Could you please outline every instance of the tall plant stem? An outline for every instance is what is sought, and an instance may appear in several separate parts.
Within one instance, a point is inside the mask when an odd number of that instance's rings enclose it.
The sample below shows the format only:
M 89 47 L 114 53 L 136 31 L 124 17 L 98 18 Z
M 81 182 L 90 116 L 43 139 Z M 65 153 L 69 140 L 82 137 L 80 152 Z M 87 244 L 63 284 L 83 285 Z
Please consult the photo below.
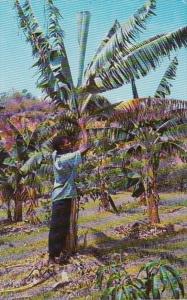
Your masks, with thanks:
M 78 81 L 77 86 L 80 87 L 82 83 L 83 74 L 84 70 L 85 55 L 86 53 L 87 41 L 89 29 L 90 19 L 91 16 L 89 11 L 85 11 L 78 13 L 78 40 L 80 48 L 79 64 Z
M 137 88 L 136 86 L 135 79 L 132 79 L 131 82 L 133 97 L 135 99 L 139 98 Z

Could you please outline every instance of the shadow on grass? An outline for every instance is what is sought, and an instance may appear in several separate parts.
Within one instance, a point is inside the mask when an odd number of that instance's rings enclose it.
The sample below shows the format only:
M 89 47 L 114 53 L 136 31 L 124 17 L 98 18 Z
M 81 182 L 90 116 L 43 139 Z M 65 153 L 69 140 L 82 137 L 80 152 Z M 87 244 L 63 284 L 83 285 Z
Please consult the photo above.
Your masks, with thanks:
M 152 256 L 155 256 L 155 259 L 167 259 L 170 263 L 174 263 L 182 267 L 187 266 L 187 260 L 179 257 L 173 253 L 172 248 L 172 243 L 171 246 L 171 250 L 164 249 L 164 246 L 171 243 L 173 238 L 176 238 L 182 241 L 185 241 L 187 236 L 187 232 L 173 233 L 169 235 L 153 237 L 146 239 L 130 239 L 128 238 L 116 239 L 107 235 L 103 232 L 92 228 L 92 234 L 93 240 L 95 236 L 94 246 L 87 246 L 89 247 L 80 246 L 80 253 L 91 254 L 95 256 L 99 260 L 104 263 L 104 256 L 108 254 L 116 253 L 125 252 L 129 255 L 135 256 L 138 258 L 144 258 Z

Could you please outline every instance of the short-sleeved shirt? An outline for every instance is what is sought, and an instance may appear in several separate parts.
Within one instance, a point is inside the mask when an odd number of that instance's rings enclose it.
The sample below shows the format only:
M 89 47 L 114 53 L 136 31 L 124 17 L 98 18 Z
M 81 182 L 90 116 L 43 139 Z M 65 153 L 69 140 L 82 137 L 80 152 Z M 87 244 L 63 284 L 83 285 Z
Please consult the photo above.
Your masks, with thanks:
M 56 150 L 52 154 L 53 161 L 54 179 L 54 187 L 52 193 L 52 201 L 53 201 L 61 200 L 67 198 L 72 198 L 77 196 L 77 191 L 76 187 L 75 180 L 77 176 L 77 169 L 78 165 L 82 163 L 82 159 L 80 151 L 59 155 L 58 155 Z

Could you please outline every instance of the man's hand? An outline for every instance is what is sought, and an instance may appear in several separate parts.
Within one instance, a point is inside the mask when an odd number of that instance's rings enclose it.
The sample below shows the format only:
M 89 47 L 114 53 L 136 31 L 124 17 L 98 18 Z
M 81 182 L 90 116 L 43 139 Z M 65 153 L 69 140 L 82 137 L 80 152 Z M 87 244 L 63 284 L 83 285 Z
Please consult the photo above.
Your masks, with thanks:
M 84 130 L 86 129 L 86 120 L 87 122 L 86 118 L 80 118 L 78 121 L 78 123 L 81 129 Z
M 82 139 L 79 150 L 80 150 L 81 154 L 85 154 L 91 147 L 91 146 L 88 142 L 88 133 L 86 129 L 86 126 L 87 118 L 80 118 L 78 121 L 78 123 L 81 129 L 82 133 Z

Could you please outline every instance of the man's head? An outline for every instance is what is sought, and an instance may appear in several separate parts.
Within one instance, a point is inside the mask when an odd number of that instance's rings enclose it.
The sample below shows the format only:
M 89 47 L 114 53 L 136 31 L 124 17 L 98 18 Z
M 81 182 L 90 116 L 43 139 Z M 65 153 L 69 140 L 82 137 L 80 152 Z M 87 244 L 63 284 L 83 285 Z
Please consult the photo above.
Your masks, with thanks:
M 76 141 L 75 137 L 63 136 L 56 136 L 53 140 L 52 145 L 53 149 L 57 151 L 57 153 L 66 154 L 64 153 L 72 152 L 74 149 L 76 145 Z

